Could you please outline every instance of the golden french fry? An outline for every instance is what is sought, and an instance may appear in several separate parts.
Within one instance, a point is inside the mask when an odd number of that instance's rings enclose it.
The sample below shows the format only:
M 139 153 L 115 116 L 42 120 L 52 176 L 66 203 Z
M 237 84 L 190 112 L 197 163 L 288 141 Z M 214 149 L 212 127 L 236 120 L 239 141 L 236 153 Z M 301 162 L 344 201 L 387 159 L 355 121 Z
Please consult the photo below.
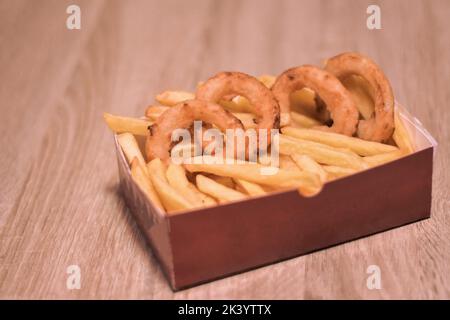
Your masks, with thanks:
M 147 168 L 141 164 L 137 157 L 134 157 L 131 163 L 131 175 L 133 179 L 148 198 L 156 207 L 160 209 L 164 212 L 163 206 L 156 192 L 150 179 L 147 174 Z
M 205 156 L 202 158 L 193 158 L 190 164 L 184 164 L 185 168 L 191 172 L 206 172 L 221 176 L 229 177 L 246 180 L 257 184 L 282 187 L 287 188 L 301 188 L 305 190 L 315 190 L 320 186 L 320 182 L 317 176 L 308 172 L 288 170 L 271 167 L 266 167 L 256 163 L 244 162 L 245 163 L 226 164 L 226 160 L 224 158 L 224 164 L 214 164 L 215 158 L 209 156 Z
M 327 173 L 327 178 L 329 181 L 338 178 L 353 174 L 357 172 L 357 170 L 349 168 L 347 168 L 336 166 L 331 166 L 326 165 L 322 166 L 323 170 Z
M 374 112 L 374 103 L 371 95 L 371 91 L 370 84 L 362 77 L 358 75 L 351 75 L 346 77 L 341 80 L 342 83 L 346 88 L 352 97 L 359 111 L 363 118 L 367 120 L 371 118 Z
M 297 112 L 292 111 L 290 112 L 291 118 L 291 125 L 299 127 L 308 128 L 321 125 L 321 123 L 317 120 L 308 116 L 301 114 Z
M 309 156 L 307 155 L 295 154 L 290 155 L 295 162 L 301 169 L 312 173 L 317 175 L 322 183 L 325 183 L 327 179 L 327 174 L 320 164 L 319 164 L 313 159 Z
M 155 176 L 156 176 L 165 182 L 169 183 L 168 182 L 166 178 L 166 171 L 167 169 L 165 165 L 159 158 L 156 158 L 147 163 L 147 168 L 148 172 Z
M 248 194 L 241 186 L 236 184 L 235 188 L 234 188 L 235 190 L 244 194 L 248 195 Z
M 290 112 L 280 112 L 280 127 L 282 127 L 286 126 L 290 124 L 292 120 L 291 121 L 291 116 Z
M 196 176 L 196 183 L 199 190 L 215 198 L 220 202 L 233 201 L 241 200 L 246 198 L 246 195 L 233 189 L 226 187 L 222 184 L 218 183 L 211 179 L 200 174 Z
M 362 156 L 367 156 L 394 151 L 399 149 L 393 146 L 372 141 L 368 141 L 361 139 L 331 132 L 326 132 L 318 130 L 288 127 L 281 128 L 283 134 L 296 138 L 312 141 L 338 148 L 347 148 Z
M 257 126 L 256 121 L 256 117 L 252 114 L 248 113 L 244 113 L 234 112 L 232 114 L 241 121 L 244 126 L 245 130 L 246 129 L 256 128 Z
M 245 112 L 243 109 L 234 102 L 231 100 L 221 100 L 219 103 L 220 105 L 229 111 L 234 112 L 241 112 L 241 113 Z
M 251 104 L 248 99 L 242 96 L 237 96 L 233 98 L 232 101 L 244 111 L 241 112 L 253 112 L 253 108 Z
M 187 199 L 192 204 L 197 207 L 203 207 L 217 204 L 217 202 L 212 198 L 201 192 L 187 179 L 185 169 L 180 165 L 172 163 L 168 167 L 166 173 L 166 177 L 170 185 Z
M 232 189 L 235 188 L 235 183 L 233 179 L 229 177 L 225 176 L 213 175 L 209 175 L 208 177 L 216 182 L 221 184 L 227 187 Z
M 120 146 L 121 146 L 123 153 L 124 153 L 129 164 L 131 164 L 131 161 L 136 157 L 140 163 L 141 165 L 145 167 L 146 163 L 140 149 L 136 139 L 135 138 L 131 133 L 124 133 L 117 136 L 118 141 Z
M 282 169 L 297 171 L 301 171 L 299 167 L 294 161 L 291 157 L 292 156 L 280 154 L 279 157 L 279 167 Z
M 258 77 L 258 80 L 263 83 L 266 87 L 270 89 L 275 82 L 276 81 L 276 77 L 271 75 L 262 75 Z
M 193 185 L 192 183 L 192 185 L 195 189 L 199 198 L 200 198 L 203 204 L 203 206 L 210 206 L 217 205 L 217 203 L 215 199 L 205 194 L 198 190 L 198 188 Z
M 414 150 L 409 133 L 406 128 L 402 120 L 398 110 L 396 110 L 395 113 L 395 129 L 393 134 L 393 138 L 398 147 L 406 153 L 408 154 L 414 152 Z
M 154 121 L 163 113 L 169 109 L 171 107 L 163 106 L 149 106 L 145 111 L 145 117 L 146 117 Z
M 196 207 L 188 201 L 176 190 L 170 186 L 165 176 L 165 168 L 163 164 L 160 159 L 156 158 L 151 161 L 147 164 L 147 170 L 154 187 L 166 211 L 171 213 L 176 211 L 183 210 L 188 210 Z
M 392 152 L 380 154 L 372 156 L 368 156 L 363 158 L 365 162 L 369 164 L 372 167 L 384 164 L 385 163 L 398 159 L 406 155 L 405 151 L 401 150 L 397 150 Z
M 114 132 L 118 134 L 127 132 L 135 135 L 144 136 L 148 135 L 148 127 L 153 123 L 147 120 L 135 118 L 125 117 L 113 115 L 107 112 L 103 113 L 104 119 L 110 129 Z
M 266 194 L 266 192 L 260 185 L 241 179 L 234 179 L 235 182 L 238 187 L 242 189 L 246 193 L 251 196 L 257 196 Z
M 221 100 L 219 104 L 230 111 L 234 112 L 245 113 L 252 113 L 253 109 L 250 103 L 245 97 L 240 96 L 236 96 L 231 100 Z
M 368 167 L 368 165 L 363 159 L 353 152 L 343 149 L 339 149 L 315 142 L 294 138 L 281 134 L 279 136 L 279 150 L 281 154 L 289 155 L 296 154 L 304 154 L 309 156 L 319 163 L 323 164 L 340 166 L 358 169 L 364 169 Z
M 195 146 L 193 143 L 187 142 L 180 142 L 174 146 L 170 152 L 173 160 L 173 158 L 181 159 L 179 160 L 181 161 L 184 159 L 188 159 L 194 156 L 195 154 Z
M 295 91 L 290 95 L 290 104 L 291 110 L 299 112 L 302 114 L 306 114 L 311 116 L 315 114 L 316 112 L 315 92 L 308 88 L 303 88 L 303 89 Z
M 195 94 L 190 92 L 182 91 L 164 91 L 156 96 L 156 100 L 160 103 L 165 106 L 174 106 L 183 101 L 195 99 Z

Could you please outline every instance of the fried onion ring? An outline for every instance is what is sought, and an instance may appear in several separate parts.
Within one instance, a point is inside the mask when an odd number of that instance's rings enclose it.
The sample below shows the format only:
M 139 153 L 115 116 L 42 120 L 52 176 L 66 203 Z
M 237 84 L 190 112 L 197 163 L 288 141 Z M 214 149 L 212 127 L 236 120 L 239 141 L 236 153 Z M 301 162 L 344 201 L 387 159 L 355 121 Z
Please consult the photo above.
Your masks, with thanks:
M 296 90 L 300 90 L 306 87 L 314 91 L 318 94 L 325 104 L 330 113 L 333 123 L 331 127 L 321 127 L 324 129 L 351 136 L 355 133 L 359 115 L 356 107 L 349 93 L 337 78 L 330 73 L 314 66 L 308 65 L 291 68 L 282 73 L 277 79 L 271 89 L 280 106 L 281 112 L 289 115 L 290 109 L 290 94 Z
M 256 118 L 257 125 L 256 129 L 267 129 L 267 133 L 268 145 L 270 142 L 270 129 L 279 129 L 280 117 L 279 106 L 272 93 L 264 84 L 255 78 L 244 73 L 236 72 L 221 72 L 209 79 L 198 88 L 196 94 L 196 99 L 217 103 L 223 98 L 232 95 L 238 95 L 246 97 L 254 108 L 257 119 Z
M 392 89 L 388 80 L 380 68 L 370 59 L 358 53 L 349 52 L 338 55 L 329 59 L 326 64 L 325 69 L 340 79 L 344 78 L 351 75 L 358 75 L 366 79 L 369 83 L 371 88 L 371 92 L 374 102 L 374 108 L 375 112 L 374 116 L 368 120 L 360 120 L 357 131 L 357 135 L 362 139 L 380 142 L 386 142 L 392 136 L 394 129 L 394 98 Z
M 170 157 L 170 150 L 172 146 L 172 132 L 176 129 L 188 129 L 195 120 L 200 120 L 210 124 L 213 124 L 223 131 L 227 129 L 240 129 L 244 130 L 244 127 L 240 120 L 234 116 L 229 112 L 219 105 L 214 103 L 198 100 L 187 100 L 169 109 L 163 113 L 149 129 L 145 147 L 147 159 L 149 161 L 155 158 L 159 158 L 167 161 Z

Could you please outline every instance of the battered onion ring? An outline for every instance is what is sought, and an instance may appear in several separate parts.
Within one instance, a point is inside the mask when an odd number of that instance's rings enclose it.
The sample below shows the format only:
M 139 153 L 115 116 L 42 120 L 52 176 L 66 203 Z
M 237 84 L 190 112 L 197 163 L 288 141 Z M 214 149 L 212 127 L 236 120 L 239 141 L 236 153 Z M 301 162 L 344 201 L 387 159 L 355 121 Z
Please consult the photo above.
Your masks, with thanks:
M 232 95 L 236 95 L 245 96 L 253 106 L 256 116 L 257 125 L 256 129 L 267 129 L 267 133 L 268 145 L 270 142 L 270 129 L 278 129 L 280 122 L 280 112 L 278 104 L 270 90 L 261 82 L 255 78 L 244 73 L 236 72 L 221 72 L 209 79 L 197 89 L 196 96 L 197 99 L 217 103 L 223 98 Z
M 351 136 L 355 133 L 359 115 L 356 107 L 349 93 L 337 78 L 328 72 L 319 68 L 308 65 L 291 68 L 282 73 L 277 79 L 271 89 L 280 106 L 281 113 L 289 114 L 290 110 L 290 94 L 296 90 L 300 90 L 306 87 L 316 92 L 325 103 L 327 108 L 330 112 L 333 123 L 330 128 L 324 126 L 324 129 Z
M 244 130 L 244 127 L 240 120 L 234 116 L 229 112 L 219 105 L 209 102 L 197 100 L 187 100 L 169 109 L 163 113 L 149 129 L 149 134 L 147 138 L 145 147 L 147 159 L 149 161 L 155 158 L 159 158 L 167 161 L 170 157 L 170 150 L 172 146 L 172 141 L 171 137 L 172 133 L 175 129 L 188 129 L 195 120 L 200 120 L 210 124 L 216 125 L 220 130 L 224 131 L 227 129 L 240 129 Z
M 388 80 L 379 67 L 370 59 L 360 54 L 351 52 L 341 54 L 329 59 L 326 64 L 325 69 L 340 79 L 356 74 L 366 79 L 369 83 L 372 90 L 371 94 L 374 101 L 375 116 L 368 120 L 361 120 L 358 125 L 357 134 L 362 139 L 380 142 L 386 142 L 392 136 L 394 129 L 394 99 L 392 89 Z

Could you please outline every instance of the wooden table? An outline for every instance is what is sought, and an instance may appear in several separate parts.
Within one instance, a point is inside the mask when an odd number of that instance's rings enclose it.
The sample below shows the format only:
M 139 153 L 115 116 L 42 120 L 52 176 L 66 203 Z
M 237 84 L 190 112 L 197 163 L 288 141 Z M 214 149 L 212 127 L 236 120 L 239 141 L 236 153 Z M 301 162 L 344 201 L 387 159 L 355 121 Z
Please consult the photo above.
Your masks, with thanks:
M 449 29 L 450 5 L 449 1 L 377 1 L 381 8 L 382 30 L 368 30 L 366 26 L 366 8 L 373 1 L 137 1 L 110 0 L 44 1 L 0 1 L 0 101 L 1 105 L 0 202 L 0 298 L 164 298 L 259 298 L 263 299 L 360 298 L 450 298 L 450 173 L 446 168 L 450 163 L 450 92 L 450 34 Z M 397 99 L 419 118 L 440 143 L 435 161 L 432 219 L 410 225 L 338 246 L 175 293 L 170 290 L 155 259 L 136 226 L 119 193 L 117 169 L 112 136 L 102 120 L 103 111 L 139 117 L 158 91 L 169 88 L 193 90 L 197 82 L 221 70 L 238 70 L 256 75 L 265 73 L 276 74 L 291 66 L 308 63 L 319 64 L 322 59 L 347 50 L 361 51 L 375 59 L 384 69 L 392 83 Z M 372 264 L 379 265 L 382 277 L 382 290 L 369 290 L 366 285 L 367 267 Z M 66 29 L 67 5 L 77 3 L 81 9 L 81 30 Z M 79 265 L 81 272 L 81 289 L 67 290 L 68 265 Z

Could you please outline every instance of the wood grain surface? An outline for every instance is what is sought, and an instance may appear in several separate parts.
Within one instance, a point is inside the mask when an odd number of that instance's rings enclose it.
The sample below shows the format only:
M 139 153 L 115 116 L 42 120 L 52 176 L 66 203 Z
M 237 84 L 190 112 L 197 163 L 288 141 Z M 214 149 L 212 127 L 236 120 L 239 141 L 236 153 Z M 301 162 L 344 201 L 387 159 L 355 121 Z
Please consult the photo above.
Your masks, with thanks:
M 446 0 L 420 1 L 375 1 L 381 8 L 382 30 L 369 31 L 366 26 L 366 7 L 374 1 L 237 1 L 180 0 L 160 1 L 85 0 L 69 1 L 15 1 L 1 0 L 0 5 L 0 182 L 0 298 L 90 299 L 129 298 L 145 299 L 202 298 L 295 299 L 450 298 L 450 174 L 447 168 L 450 164 L 450 34 L 449 30 L 450 2 Z M 102 111 L 139 117 L 160 90 L 171 88 L 193 90 L 197 82 L 221 70 L 238 70 L 252 74 L 277 74 L 289 67 L 306 63 L 319 64 L 322 59 L 347 50 L 357 50 L 370 56 L 382 66 L 392 83 L 396 96 L 424 125 L 440 143 L 435 159 L 432 218 L 428 220 L 175 293 L 171 291 L 153 255 L 136 226 L 118 190 L 118 176 L 112 136 L 102 120 Z M 68 30 L 65 25 L 67 5 L 77 3 L 82 11 L 81 30 Z M 368 290 L 366 268 L 373 264 L 381 266 L 382 290 Z M 81 290 L 70 290 L 66 288 L 67 266 L 76 264 L 81 267 Z

